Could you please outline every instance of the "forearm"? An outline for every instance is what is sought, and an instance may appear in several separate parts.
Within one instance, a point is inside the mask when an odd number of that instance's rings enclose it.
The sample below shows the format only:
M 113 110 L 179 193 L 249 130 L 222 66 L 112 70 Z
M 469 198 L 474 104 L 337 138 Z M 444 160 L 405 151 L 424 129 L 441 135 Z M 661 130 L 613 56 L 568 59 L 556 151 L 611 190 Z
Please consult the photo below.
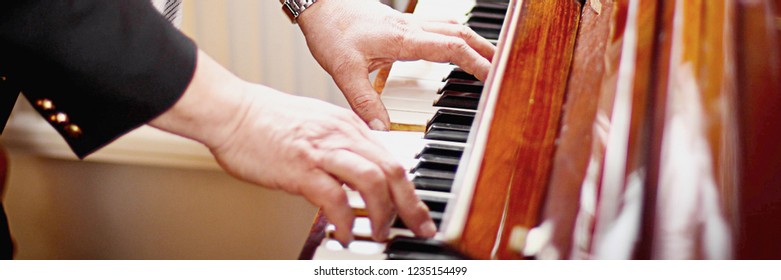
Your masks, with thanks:
M 249 84 L 234 75 L 220 65 L 200 49 L 197 55 L 196 69 L 192 80 L 181 98 L 168 110 L 161 115 L 149 122 L 150 126 L 188 138 L 198 141 L 211 148 L 218 146 L 235 130 L 248 107 L 247 99 L 251 97 L 246 92 Z

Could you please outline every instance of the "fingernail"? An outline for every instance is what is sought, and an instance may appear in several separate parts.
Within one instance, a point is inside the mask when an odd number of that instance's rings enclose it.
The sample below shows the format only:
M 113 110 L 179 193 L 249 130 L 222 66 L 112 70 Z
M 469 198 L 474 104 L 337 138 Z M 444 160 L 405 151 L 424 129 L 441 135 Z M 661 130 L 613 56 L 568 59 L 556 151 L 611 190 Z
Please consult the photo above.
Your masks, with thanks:
M 383 131 L 388 131 L 388 129 L 385 124 L 381 120 L 377 119 L 373 119 L 375 120 L 370 121 L 368 125 L 372 130 Z
M 420 231 L 423 236 L 428 237 L 433 237 L 436 233 L 436 227 L 433 221 L 429 220 L 421 225 L 420 227 Z

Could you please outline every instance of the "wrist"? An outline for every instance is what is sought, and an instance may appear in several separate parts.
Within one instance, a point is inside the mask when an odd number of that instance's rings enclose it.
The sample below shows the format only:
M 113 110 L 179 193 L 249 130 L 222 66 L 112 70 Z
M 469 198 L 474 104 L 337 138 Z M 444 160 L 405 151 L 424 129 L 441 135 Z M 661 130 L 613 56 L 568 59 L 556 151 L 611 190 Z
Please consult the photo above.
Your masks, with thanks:
M 315 4 L 310 7 L 298 17 L 297 24 L 300 28 L 303 34 L 308 40 L 312 37 L 325 36 L 336 36 L 329 31 L 345 31 L 349 26 L 355 22 L 345 21 L 346 8 L 341 1 L 319 0 Z
M 216 147 L 228 139 L 238 125 L 248 106 L 246 100 L 248 96 L 246 92 L 249 84 L 232 74 L 199 49 L 195 73 L 190 84 L 177 102 L 163 114 L 148 123 L 153 127 L 200 142 L 210 148 Z

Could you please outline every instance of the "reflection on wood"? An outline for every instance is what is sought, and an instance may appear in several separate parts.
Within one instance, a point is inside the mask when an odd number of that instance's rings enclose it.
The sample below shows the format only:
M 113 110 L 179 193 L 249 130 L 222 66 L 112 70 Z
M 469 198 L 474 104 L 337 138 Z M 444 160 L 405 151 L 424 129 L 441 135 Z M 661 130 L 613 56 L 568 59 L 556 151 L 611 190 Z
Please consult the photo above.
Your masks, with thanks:
M 471 256 L 477 258 L 519 258 L 518 254 L 507 249 L 510 232 L 515 226 L 530 228 L 537 224 L 541 203 L 547 184 L 555 139 L 569 71 L 580 12 L 580 4 L 576 1 L 522 1 L 519 8 L 521 13 L 512 43 L 505 74 L 501 79 L 497 102 L 477 183 L 474 196 L 463 236 L 457 247 Z
M 582 12 L 571 72 L 568 83 L 562 123 L 560 129 L 559 143 L 554 156 L 550 186 L 546 197 L 543 221 L 540 229 L 549 233 L 550 237 L 538 253 L 538 257 L 548 259 L 569 258 L 573 238 L 586 238 L 591 233 L 581 237 L 573 237 L 573 229 L 581 198 L 581 186 L 586 174 L 586 170 L 590 157 L 595 116 L 605 65 L 604 61 L 605 47 L 610 29 L 610 21 L 613 8 L 613 1 L 602 1 L 602 8 L 599 14 L 591 6 L 591 1 L 587 2 Z
M 740 139 L 741 143 L 740 168 L 740 227 L 737 257 L 744 259 L 781 259 L 781 243 L 778 238 L 781 234 L 781 224 L 777 223 L 781 215 L 781 175 L 779 164 L 781 157 L 781 147 L 777 141 L 781 136 L 781 65 L 778 32 L 773 32 L 769 19 L 772 15 L 772 1 L 738 1 L 737 32 L 736 38 L 738 54 L 738 89 L 740 101 L 741 123 Z
M 605 148 L 603 168 L 598 183 L 596 218 L 594 226 L 594 235 L 590 253 L 592 258 L 622 259 L 631 258 L 634 253 L 634 247 L 639 241 L 639 230 L 641 223 L 642 198 L 646 173 L 646 149 L 648 138 L 648 90 L 651 74 L 650 69 L 655 32 L 655 21 L 657 1 L 619 1 L 615 8 L 611 41 L 608 45 L 608 56 L 615 66 L 606 71 L 601 95 L 613 97 L 612 106 L 596 116 L 604 115 L 610 121 L 605 137 L 601 143 Z M 620 247 L 615 246 L 616 241 L 625 245 Z
M 657 58 L 660 62 L 656 82 L 657 104 L 652 155 L 654 165 L 650 188 L 646 209 L 649 219 L 645 237 L 650 239 L 646 257 L 668 259 L 720 259 L 732 257 L 735 208 L 737 165 L 735 161 L 737 153 L 736 123 L 734 70 L 729 68 L 733 59 L 734 49 L 730 40 L 732 31 L 730 4 L 722 1 L 673 1 L 664 3 L 665 17 L 662 21 L 662 32 L 670 34 L 669 41 L 662 42 Z

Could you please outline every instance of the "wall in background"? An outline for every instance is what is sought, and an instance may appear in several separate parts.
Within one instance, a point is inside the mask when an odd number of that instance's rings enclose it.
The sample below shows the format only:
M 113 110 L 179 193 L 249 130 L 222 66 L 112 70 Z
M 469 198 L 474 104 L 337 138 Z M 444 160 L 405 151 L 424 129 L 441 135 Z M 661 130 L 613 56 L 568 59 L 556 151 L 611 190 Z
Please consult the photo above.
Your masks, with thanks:
M 303 36 L 297 25 L 293 25 L 282 12 L 278 1 L 260 0 L 236 0 L 226 1 L 184 0 L 185 7 L 182 30 L 197 41 L 199 46 L 217 61 L 245 80 L 264 84 L 289 93 L 317 98 L 344 106 L 346 102 L 328 74 L 324 71 L 310 55 Z
M 240 182 L 221 171 L 157 167 L 51 159 L 11 150 L 9 179 L 5 202 L 12 232 L 18 246 L 16 259 L 295 259 L 308 233 L 316 209 L 301 198 Z

